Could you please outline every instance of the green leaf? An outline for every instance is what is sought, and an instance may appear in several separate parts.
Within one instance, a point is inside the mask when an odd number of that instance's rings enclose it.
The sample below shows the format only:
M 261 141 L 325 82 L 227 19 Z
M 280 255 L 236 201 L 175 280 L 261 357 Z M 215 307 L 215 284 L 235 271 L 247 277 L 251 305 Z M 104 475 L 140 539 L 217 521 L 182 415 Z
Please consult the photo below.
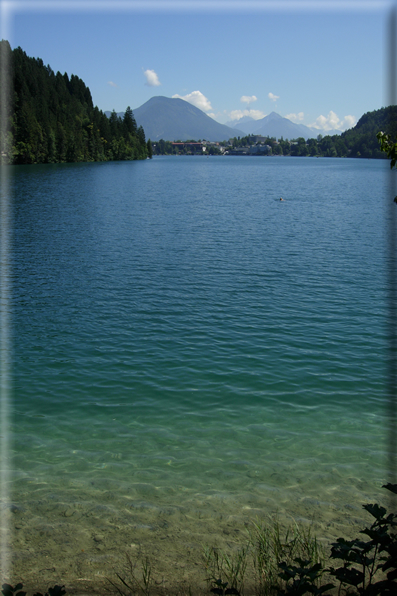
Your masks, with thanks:
M 382 485 L 382 488 L 387 488 L 385 489 L 389 490 L 395 494 L 397 494 L 397 484 L 387 483 L 386 485 Z M 397 197 L 394 199 L 396 203 L 397 201 Z
M 330 583 L 327 584 L 318 588 L 317 589 L 316 594 L 320 595 L 329 590 L 331 590 L 335 588 L 334 584 Z
M 49 596 L 64 596 L 66 593 L 66 589 L 65 591 L 64 586 L 55 585 L 54 587 L 50 587 L 48 590 Z
M 345 583 L 349 585 L 357 586 L 364 581 L 364 574 L 356 569 L 351 569 L 344 567 L 343 568 L 339 568 L 335 570 L 332 570 L 332 575 L 334 575 L 341 583 Z
M 381 507 L 377 504 L 365 504 L 367 505 L 363 505 L 363 508 L 371 514 L 374 518 L 378 520 L 378 521 L 382 519 L 386 513 L 386 509 L 382 507 Z

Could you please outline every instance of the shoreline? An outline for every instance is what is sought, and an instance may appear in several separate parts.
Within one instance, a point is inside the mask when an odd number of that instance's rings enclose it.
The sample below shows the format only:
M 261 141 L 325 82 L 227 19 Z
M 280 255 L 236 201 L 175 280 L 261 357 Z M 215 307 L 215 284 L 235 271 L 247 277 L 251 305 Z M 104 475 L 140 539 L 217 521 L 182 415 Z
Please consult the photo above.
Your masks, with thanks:
M 178 507 L 152 500 L 135 502 L 130 510 L 116 511 L 105 502 L 92 507 L 81 501 L 57 504 L 57 494 L 40 501 L 42 510 L 35 509 L 35 503 L 16 504 L 8 509 L 12 563 L 10 575 L 1 581 L 14 585 L 22 581 L 25 590 L 47 590 L 49 586 L 64 585 L 68 594 L 107 594 L 109 585 L 106 579 L 122 568 L 126 552 L 138 566 L 147 558 L 151 564 L 154 593 L 157 589 L 163 593 L 201 593 L 207 592 L 203 559 L 204 547 L 216 547 L 227 553 L 234 552 L 246 544 L 254 523 L 258 521 L 269 526 L 277 520 L 283 529 L 296 523 L 300 527 L 310 529 L 311 535 L 315 535 L 327 554 L 330 550 L 330 543 L 340 537 L 352 540 L 371 518 L 357 502 L 343 507 L 334 504 L 327 509 L 307 497 L 288 509 L 264 511 L 264 507 L 241 508 L 240 515 L 233 515 L 229 503 L 221 498 L 210 508 Z M 388 500 L 382 491 L 376 502 L 383 504 Z M 247 582 L 253 581 L 252 570 L 247 576 Z

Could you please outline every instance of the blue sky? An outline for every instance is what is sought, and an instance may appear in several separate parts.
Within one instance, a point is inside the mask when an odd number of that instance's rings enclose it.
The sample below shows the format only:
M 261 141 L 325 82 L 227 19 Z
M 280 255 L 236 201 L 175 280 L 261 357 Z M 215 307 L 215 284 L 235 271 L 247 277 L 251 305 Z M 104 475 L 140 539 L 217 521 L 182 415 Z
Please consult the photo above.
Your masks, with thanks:
M 181 2 L 154 1 L 66 1 L 10 0 L 6 6 L 2 0 L 2 37 L 9 39 L 12 48 L 19 46 L 30 56 L 39 57 L 55 71 L 78 75 L 90 88 L 94 103 L 102 110 L 124 111 L 127 106 L 137 108 L 155 95 L 185 98 L 223 124 L 246 114 L 258 119 L 274 111 L 295 121 L 324 130 L 350 128 L 366 112 L 381 108 L 388 103 L 387 36 L 390 3 L 365 1 L 335 2 L 268 1 L 234 2 L 185 0 Z

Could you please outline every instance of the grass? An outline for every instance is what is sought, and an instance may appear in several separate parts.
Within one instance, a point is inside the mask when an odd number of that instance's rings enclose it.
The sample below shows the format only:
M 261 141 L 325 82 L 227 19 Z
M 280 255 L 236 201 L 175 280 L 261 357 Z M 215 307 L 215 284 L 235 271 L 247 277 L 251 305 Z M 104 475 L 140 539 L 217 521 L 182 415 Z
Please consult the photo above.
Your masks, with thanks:
M 215 547 L 204 547 L 203 552 L 203 559 L 206 576 L 207 588 L 217 594 L 239 594 L 243 592 L 245 574 L 247 569 L 248 561 L 248 555 L 250 551 L 250 545 L 248 544 L 241 547 L 233 553 L 227 553 L 222 550 Z
M 288 528 L 283 528 L 277 519 L 266 523 L 259 521 L 254 522 L 248 533 L 245 543 L 228 552 L 215 546 L 204 546 L 202 553 L 203 574 L 207 587 L 206 593 L 211 592 L 220 596 L 234 595 L 243 596 L 248 582 L 250 593 L 255 593 L 259 596 L 271 596 L 284 586 L 285 582 L 280 577 L 280 564 L 292 565 L 297 558 L 310 561 L 311 564 L 324 563 L 325 556 L 322 547 L 309 530 L 292 523 Z M 134 595 L 149 596 L 153 588 L 153 570 L 149 559 L 138 556 L 134 561 L 127 553 L 123 570 L 115 573 L 115 578 L 108 578 L 109 588 L 120 596 L 130 596 Z M 203 591 L 201 586 L 192 586 L 190 592 Z
M 325 567 L 325 552 L 309 528 L 300 527 L 295 523 L 286 528 L 282 527 L 277 519 L 266 524 L 258 521 L 252 524 L 245 543 L 228 552 L 213 546 L 204 548 L 202 558 L 204 579 L 207 583 L 207 591 L 220 596 L 236 595 L 242 596 L 249 582 L 249 593 L 258 596 L 304 596 L 308 594 L 324 596 L 337 588 L 338 595 L 371 596 L 394 596 L 397 592 L 397 515 L 376 504 L 365 504 L 364 508 L 373 518 L 372 524 L 359 532 L 363 536 L 352 540 L 341 538 L 331 545 L 331 551 L 327 563 L 338 561 L 338 567 Z M 149 596 L 153 591 L 162 595 L 181 593 L 190 595 L 203 592 L 202 586 L 197 585 L 170 591 L 164 587 L 156 588 L 153 584 L 153 571 L 148 557 L 134 560 L 126 553 L 126 563 L 122 572 L 115 572 L 115 578 L 108 578 L 108 590 L 121 596 Z M 13 587 L 7 583 L 2 585 L 2 596 L 27 596 L 21 590 L 22 584 Z M 65 593 L 64 586 L 56 586 L 48 589 L 46 596 L 60 596 Z M 383 487 L 397 495 L 397 484 L 388 484 Z M 338 587 L 334 585 L 335 580 L 340 583 Z M 43 596 L 37 592 L 34 596 Z
M 320 563 L 324 565 L 325 557 L 324 550 L 315 537 L 311 533 L 310 527 L 306 529 L 295 524 L 283 529 L 277 519 L 271 523 L 255 522 L 250 532 L 250 543 L 252 547 L 252 556 L 254 569 L 256 589 L 257 594 L 261 596 L 268 596 L 281 588 L 282 582 L 279 576 L 281 562 L 291 565 L 296 558 L 308 560 L 314 564 Z
M 144 596 L 149 596 L 151 590 L 153 578 L 152 577 L 152 566 L 147 556 L 141 560 L 141 574 L 137 573 L 138 561 L 132 560 L 128 553 L 126 553 L 126 561 L 124 569 L 120 572 L 115 572 L 116 579 L 106 578 L 109 584 L 119 596 L 131 596 L 137 594 L 141 594 Z
M 208 590 L 220 596 L 224 594 L 243 594 L 247 575 L 251 578 L 250 584 L 254 586 L 253 591 L 259 596 L 269 596 L 274 594 L 284 586 L 285 582 L 280 577 L 280 563 L 290 566 L 297 559 L 308 561 L 313 565 L 319 564 L 324 565 L 325 557 L 324 550 L 315 536 L 312 536 L 310 528 L 306 529 L 295 524 L 283 529 L 277 519 L 266 523 L 258 521 L 253 523 L 248 535 L 247 543 L 231 553 L 227 553 L 220 548 L 206 546 L 203 550 L 203 560 Z

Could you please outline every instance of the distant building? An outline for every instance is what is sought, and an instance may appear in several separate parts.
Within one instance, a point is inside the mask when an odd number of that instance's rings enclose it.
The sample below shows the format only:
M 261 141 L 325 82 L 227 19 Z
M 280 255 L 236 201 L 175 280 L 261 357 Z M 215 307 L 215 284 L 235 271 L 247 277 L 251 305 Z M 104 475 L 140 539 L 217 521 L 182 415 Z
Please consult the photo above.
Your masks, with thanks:
M 249 153 L 249 147 L 236 147 L 234 148 L 230 148 L 229 153 L 231 155 L 244 155 Z
M 271 155 L 272 151 L 271 146 L 267 145 L 255 145 L 249 147 L 249 154 L 256 155 Z
M 248 141 L 250 144 L 263 143 L 266 141 L 267 137 L 265 137 L 258 135 L 248 136 Z

